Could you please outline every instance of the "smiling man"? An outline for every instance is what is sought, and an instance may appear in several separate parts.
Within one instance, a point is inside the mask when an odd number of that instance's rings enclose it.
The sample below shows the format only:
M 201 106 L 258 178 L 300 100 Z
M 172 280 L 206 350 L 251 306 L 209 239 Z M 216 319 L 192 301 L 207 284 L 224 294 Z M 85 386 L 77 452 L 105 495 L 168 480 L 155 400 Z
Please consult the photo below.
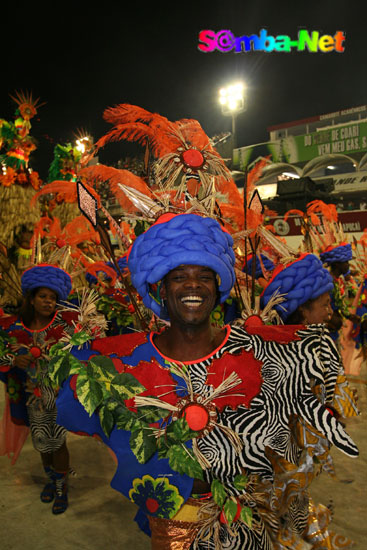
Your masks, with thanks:
M 160 294 L 166 305 L 170 319 L 170 326 L 155 338 L 156 345 L 164 354 L 177 360 L 186 361 L 206 356 L 222 342 L 225 336 L 225 330 L 213 327 L 210 321 L 210 315 L 219 299 L 218 286 L 215 273 L 209 267 L 192 265 L 182 265 L 169 272 L 164 279 Z
M 58 401 L 58 421 L 71 431 L 98 435 L 117 455 L 118 467 L 111 485 L 139 506 L 136 520 L 142 529 L 151 536 L 153 550 L 220 550 L 271 550 L 272 544 L 257 509 L 257 479 L 271 481 L 273 471 L 266 452 L 267 446 L 283 457 L 291 437 L 288 425 L 289 415 L 298 414 L 313 425 L 345 453 L 355 457 L 358 453 L 354 444 L 330 412 L 312 395 L 310 378 L 317 378 L 323 383 L 323 366 L 314 350 L 320 343 L 321 333 L 309 333 L 302 327 L 263 327 L 241 328 L 237 326 L 213 327 L 209 317 L 215 306 L 227 299 L 235 282 L 233 240 L 215 219 L 194 214 L 165 214 L 135 240 L 128 254 L 128 264 L 132 282 L 147 307 L 170 324 L 160 332 L 140 332 L 95 340 L 81 349 L 73 348 L 72 354 L 89 365 L 78 370 L 74 362 L 71 371 L 78 374 L 69 378 L 60 391 Z M 55 357 L 56 370 L 61 363 L 65 377 L 65 362 Z M 101 388 L 91 395 L 97 385 Z

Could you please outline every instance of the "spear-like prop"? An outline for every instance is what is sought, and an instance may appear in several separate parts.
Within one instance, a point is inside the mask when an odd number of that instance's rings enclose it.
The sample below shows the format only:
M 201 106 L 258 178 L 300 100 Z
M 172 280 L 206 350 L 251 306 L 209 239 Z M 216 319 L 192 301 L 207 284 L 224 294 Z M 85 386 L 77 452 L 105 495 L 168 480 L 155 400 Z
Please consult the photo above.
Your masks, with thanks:
M 81 211 L 87 218 L 98 232 L 100 236 L 102 245 L 105 250 L 112 261 L 119 276 L 124 289 L 129 297 L 132 305 L 133 305 L 142 329 L 146 331 L 147 327 L 144 317 L 141 313 L 130 286 L 124 277 L 117 262 L 108 232 L 101 222 L 98 210 L 99 210 L 97 200 L 85 187 L 81 182 L 77 182 L 78 201 L 79 207 Z

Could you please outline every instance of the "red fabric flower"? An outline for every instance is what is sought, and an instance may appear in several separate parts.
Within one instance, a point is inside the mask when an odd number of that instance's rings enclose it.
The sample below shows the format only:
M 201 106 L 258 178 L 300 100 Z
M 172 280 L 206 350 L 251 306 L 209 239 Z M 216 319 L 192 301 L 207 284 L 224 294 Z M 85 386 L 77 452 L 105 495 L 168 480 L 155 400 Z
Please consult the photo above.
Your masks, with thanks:
M 140 361 L 138 365 L 134 367 L 128 365 L 124 365 L 124 371 L 132 374 L 146 389 L 145 391 L 139 394 L 139 396 L 151 396 L 158 397 L 163 401 L 175 405 L 179 398 L 176 393 L 177 382 L 172 376 L 168 368 L 160 365 L 153 357 L 150 362 Z M 134 406 L 134 399 L 126 400 L 126 405 L 132 409 Z
M 207 384 L 216 389 L 232 372 L 236 372 L 242 382 L 213 400 L 217 408 L 222 411 L 227 405 L 235 409 L 242 404 L 249 409 L 252 399 L 260 392 L 262 383 L 261 371 L 262 363 L 255 359 L 252 352 L 242 351 L 240 356 L 226 353 L 219 359 L 214 359 L 208 370 Z

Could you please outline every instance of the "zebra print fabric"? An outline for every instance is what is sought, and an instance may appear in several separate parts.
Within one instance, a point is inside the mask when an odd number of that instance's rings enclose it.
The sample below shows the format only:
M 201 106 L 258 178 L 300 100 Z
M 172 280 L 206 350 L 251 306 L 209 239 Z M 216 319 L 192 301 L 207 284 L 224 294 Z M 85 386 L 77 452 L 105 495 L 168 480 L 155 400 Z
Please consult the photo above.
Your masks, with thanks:
M 311 326 L 298 332 L 300 338 L 285 345 L 270 341 L 264 341 L 260 336 L 250 335 L 239 327 L 233 327 L 226 343 L 213 358 L 189 365 L 189 371 L 195 393 L 208 395 L 210 388 L 207 384 L 207 369 L 212 359 L 222 357 L 225 353 L 240 354 L 242 350 L 253 351 L 255 358 L 261 361 L 263 382 L 260 393 L 253 399 L 249 409 L 241 406 L 234 410 L 228 407 L 218 414 L 217 422 L 230 428 L 240 434 L 244 447 L 238 455 L 223 431 L 216 427 L 207 435 L 198 440 L 198 447 L 213 467 L 206 471 L 206 480 L 210 483 L 214 477 L 219 479 L 234 497 L 241 495 L 231 482 L 238 473 L 260 474 L 263 479 L 271 481 L 273 475 L 272 466 L 265 453 L 265 448 L 269 447 L 287 460 L 297 462 L 300 450 L 294 443 L 289 425 L 289 417 L 296 413 L 323 434 L 328 441 L 350 456 L 358 456 L 358 450 L 343 428 L 322 404 L 332 400 L 337 377 L 341 370 L 339 355 L 332 340 L 322 326 Z M 223 549 L 236 550 L 272 549 L 272 544 L 263 523 L 259 520 L 257 529 L 250 530 L 241 521 L 234 524 L 234 537 L 224 525 L 220 530 L 220 539 Z M 307 524 L 308 514 L 308 496 L 306 492 L 290 503 L 286 516 L 290 528 L 296 532 L 302 532 Z M 214 540 L 198 540 L 192 546 L 192 550 L 215 550 Z M 311 389 L 314 384 L 323 385 L 323 396 L 321 402 L 313 395 Z M 278 519 L 274 518 L 274 527 L 270 516 L 266 521 L 271 531 L 276 527 Z
M 346 454 L 353 457 L 358 455 L 358 449 L 342 426 L 313 394 L 311 388 L 314 382 L 325 385 L 325 402 L 331 397 L 340 368 L 339 356 L 330 343 L 330 337 L 318 326 L 299 331 L 300 340 L 291 341 L 285 345 L 270 341 L 266 341 L 256 335 L 250 335 L 240 327 L 231 327 L 231 332 L 226 343 L 214 357 L 219 358 L 225 353 L 238 354 L 243 350 L 253 351 L 255 358 L 262 362 L 262 372 L 263 382 L 260 393 L 253 399 L 249 409 L 239 406 L 236 411 L 228 407 L 218 414 L 218 422 L 240 434 L 244 448 L 238 456 L 223 432 L 217 427 L 207 435 L 198 440 L 199 449 L 212 465 L 208 478 L 215 477 L 230 486 L 229 480 L 244 469 L 252 473 L 259 474 L 268 479 L 272 479 L 272 468 L 264 450 L 268 446 L 281 456 L 289 459 L 289 449 L 293 447 L 288 418 L 293 414 L 299 415 L 325 436 L 329 442 Z M 202 393 L 204 386 L 207 393 L 211 387 L 205 384 L 208 360 L 190 365 L 189 370 L 195 392 Z M 238 495 L 237 491 L 232 487 L 233 495 Z
M 30 424 L 32 442 L 35 449 L 41 453 L 51 453 L 59 449 L 66 440 L 67 430 L 56 423 L 57 410 L 55 404 L 55 395 L 51 388 L 47 388 L 47 392 L 51 392 L 47 399 L 49 406 L 53 399 L 54 407 L 40 408 L 40 404 L 38 400 L 28 405 L 27 408 Z M 41 397 L 45 397 L 43 393 Z

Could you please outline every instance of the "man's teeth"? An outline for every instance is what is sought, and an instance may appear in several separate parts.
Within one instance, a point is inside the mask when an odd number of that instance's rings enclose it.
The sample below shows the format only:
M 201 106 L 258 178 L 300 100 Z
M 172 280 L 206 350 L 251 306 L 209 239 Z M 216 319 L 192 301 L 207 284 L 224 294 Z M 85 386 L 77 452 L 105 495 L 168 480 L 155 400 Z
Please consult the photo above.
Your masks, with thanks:
M 181 299 L 181 302 L 185 304 L 186 305 L 195 306 L 199 306 L 203 301 L 203 299 L 201 297 L 197 296 L 186 296 Z

